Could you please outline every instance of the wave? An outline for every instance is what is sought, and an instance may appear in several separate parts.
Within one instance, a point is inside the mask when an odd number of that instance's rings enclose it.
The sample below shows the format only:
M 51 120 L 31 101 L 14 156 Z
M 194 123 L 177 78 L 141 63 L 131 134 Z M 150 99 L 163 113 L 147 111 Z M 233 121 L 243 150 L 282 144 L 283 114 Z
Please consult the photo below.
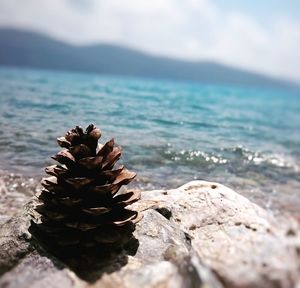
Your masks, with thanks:
M 239 146 L 232 148 L 225 148 L 221 149 L 225 155 L 225 153 L 233 155 L 236 159 L 248 164 L 259 165 L 264 165 L 266 164 L 270 166 L 281 168 L 289 168 L 297 172 L 299 171 L 299 166 L 297 162 L 294 158 L 289 155 L 284 154 L 280 154 L 256 151 L 252 151 L 243 146 Z
M 288 168 L 296 172 L 300 171 L 299 165 L 295 159 L 290 156 L 281 154 L 275 154 L 264 152 L 252 151 L 243 146 L 239 146 L 230 148 L 222 148 L 213 152 L 207 152 L 199 150 L 192 150 L 194 149 L 186 150 L 185 149 L 179 150 L 175 150 L 169 145 L 163 152 L 162 156 L 166 159 L 177 162 L 179 166 L 180 164 L 187 165 L 200 165 L 198 164 L 207 165 L 227 165 L 247 166 L 251 165 L 256 166 L 266 166 L 276 168 Z

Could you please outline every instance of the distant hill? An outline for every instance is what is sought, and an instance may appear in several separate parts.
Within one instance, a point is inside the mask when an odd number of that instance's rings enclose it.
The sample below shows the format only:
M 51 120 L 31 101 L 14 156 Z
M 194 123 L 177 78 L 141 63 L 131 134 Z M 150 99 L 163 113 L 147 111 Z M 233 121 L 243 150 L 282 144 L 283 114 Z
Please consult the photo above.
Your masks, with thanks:
M 10 29 L 0 29 L 0 65 L 65 70 L 100 73 L 105 74 L 139 76 L 157 78 L 164 78 L 178 80 L 188 80 L 206 83 L 270 86 L 289 86 L 294 84 L 288 82 L 257 74 L 229 67 L 211 62 L 194 62 L 154 56 L 148 55 L 131 49 L 107 44 L 103 44 L 86 46 L 74 46 L 61 42 L 52 39 L 37 33 Z

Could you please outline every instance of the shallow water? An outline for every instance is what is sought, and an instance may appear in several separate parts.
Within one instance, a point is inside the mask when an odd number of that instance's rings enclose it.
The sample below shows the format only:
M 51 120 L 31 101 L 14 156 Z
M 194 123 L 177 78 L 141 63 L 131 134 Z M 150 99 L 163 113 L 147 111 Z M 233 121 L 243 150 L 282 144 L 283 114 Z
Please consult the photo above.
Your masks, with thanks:
M 16 69 L 1 67 L 0 72 L 0 169 L 38 179 L 43 175 L 43 168 L 52 162 L 49 157 L 59 151 L 55 139 L 77 124 L 84 126 L 94 123 L 102 129 L 103 141 L 113 138 L 124 148 L 123 160 L 128 167 L 138 172 L 139 177 L 134 185 L 149 189 L 163 187 L 174 187 L 194 179 L 202 179 L 221 182 L 248 196 L 268 208 L 296 213 L 300 208 L 300 91 L 276 90 L 264 88 L 248 88 L 229 86 L 217 86 L 133 78 L 101 76 L 90 74 L 82 74 Z

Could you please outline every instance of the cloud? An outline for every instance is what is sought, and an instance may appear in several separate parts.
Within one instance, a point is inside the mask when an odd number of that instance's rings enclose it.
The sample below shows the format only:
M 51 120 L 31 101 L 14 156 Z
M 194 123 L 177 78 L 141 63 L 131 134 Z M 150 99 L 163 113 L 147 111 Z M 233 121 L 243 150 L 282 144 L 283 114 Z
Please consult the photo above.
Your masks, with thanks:
M 46 33 L 56 38 L 76 44 L 107 42 L 125 45 L 155 54 L 194 60 L 211 60 L 275 76 L 288 78 L 300 81 L 300 58 L 297 54 L 300 47 L 300 22 L 287 16 L 275 15 L 269 21 L 259 22 L 253 15 L 238 11 L 220 9 L 216 1 L 202 0 L 127 0 L 61 0 L 0 0 L 0 25 L 29 29 Z

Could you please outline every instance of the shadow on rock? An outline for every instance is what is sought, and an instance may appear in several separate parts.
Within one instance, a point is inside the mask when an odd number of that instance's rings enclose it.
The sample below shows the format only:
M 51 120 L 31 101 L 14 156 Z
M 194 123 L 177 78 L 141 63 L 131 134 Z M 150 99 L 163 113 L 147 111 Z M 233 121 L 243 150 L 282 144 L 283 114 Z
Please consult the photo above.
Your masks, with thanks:
M 100 279 L 105 272 L 109 274 L 119 270 L 128 263 L 128 255 L 134 256 L 139 246 L 138 240 L 132 235 L 126 243 L 122 246 L 104 245 L 99 245 L 92 247 L 86 247 L 78 245 L 74 246 L 60 246 L 51 241 L 47 241 L 40 232 L 36 225 L 31 225 L 29 231 L 33 237 L 30 244 L 38 251 L 38 253 L 51 259 L 55 266 L 60 269 L 63 269 L 65 265 L 77 275 L 81 279 L 88 282 L 93 283 Z M 53 260 L 53 256 L 58 260 L 60 261 Z

